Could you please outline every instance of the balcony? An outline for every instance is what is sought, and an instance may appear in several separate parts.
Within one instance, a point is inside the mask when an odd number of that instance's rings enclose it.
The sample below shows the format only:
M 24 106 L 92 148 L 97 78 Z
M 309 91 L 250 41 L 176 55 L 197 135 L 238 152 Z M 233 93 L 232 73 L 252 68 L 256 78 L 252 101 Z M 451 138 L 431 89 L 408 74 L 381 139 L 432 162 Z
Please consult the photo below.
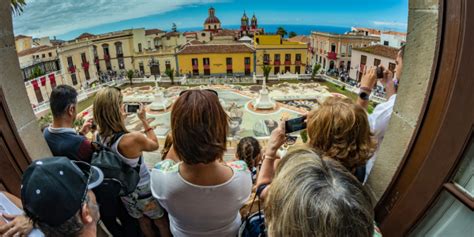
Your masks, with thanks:
M 296 60 L 295 65 L 300 66 L 301 65 L 301 61 L 297 61 Z
M 290 60 L 286 60 L 285 63 L 285 65 L 291 65 L 291 61 Z
M 208 64 L 204 64 L 204 69 L 207 70 L 205 69 L 210 69 L 210 65 Z
M 198 70 L 198 65 L 193 65 L 192 68 L 193 66 L 193 70 Z
M 106 54 L 104 54 L 104 60 L 106 61 L 110 61 L 110 55 Z
M 227 65 L 227 70 L 232 70 L 233 69 L 232 64 L 228 64 L 230 65 Z
M 274 63 L 275 66 L 281 65 L 281 64 L 280 60 L 276 61 Z
M 328 59 L 331 60 L 337 60 L 337 53 L 335 52 L 328 52 L 327 55 Z

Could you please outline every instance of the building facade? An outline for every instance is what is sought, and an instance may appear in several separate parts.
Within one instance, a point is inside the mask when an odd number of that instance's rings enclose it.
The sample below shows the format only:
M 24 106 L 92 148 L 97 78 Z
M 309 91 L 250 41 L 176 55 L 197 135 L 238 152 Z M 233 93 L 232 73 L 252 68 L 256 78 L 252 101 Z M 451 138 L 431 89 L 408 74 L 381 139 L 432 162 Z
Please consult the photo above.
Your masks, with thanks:
M 383 45 L 393 47 L 398 47 L 398 48 L 402 46 L 406 43 L 406 33 L 396 32 L 392 31 L 388 31 L 386 32 L 382 32 L 380 38 L 380 44 Z
M 355 80 L 360 81 L 363 72 L 367 67 L 376 66 L 382 66 L 389 70 L 394 71 L 396 66 L 396 59 L 398 52 L 398 48 L 391 47 L 382 45 L 375 45 L 361 48 L 354 48 L 352 52 L 351 61 L 353 65 L 349 73 L 349 77 Z
M 308 46 L 306 43 L 296 42 L 292 42 L 282 39 L 280 35 L 258 35 L 254 37 L 254 45 L 256 52 L 256 65 L 255 70 L 258 75 L 263 75 L 263 71 L 262 67 L 265 65 L 273 67 L 272 68 L 270 75 L 284 74 L 287 73 L 300 74 L 305 73 L 307 65 L 306 62 Z
M 312 62 L 313 66 L 316 63 L 321 65 L 323 70 L 327 71 L 332 70 L 344 70 L 349 71 L 352 64 L 351 59 L 353 47 L 354 48 L 366 47 L 372 44 L 378 43 L 381 37 L 365 35 L 369 33 L 358 33 L 336 34 L 317 32 L 312 32 L 311 37 L 311 44 L 314 52 Z
M 253 69 L 255 64 L 254 59 L 255 50 L 250 45 L 244 44 L 220 44 L 216 45 L 212 44 L 203 44 L 201 45 L 187 45 L 182 50 L 177 53 L 179 64 L 181 74 L 186 74 L 190 76 L 244 76 L 244 75 L 248 76 L 252 75 Z

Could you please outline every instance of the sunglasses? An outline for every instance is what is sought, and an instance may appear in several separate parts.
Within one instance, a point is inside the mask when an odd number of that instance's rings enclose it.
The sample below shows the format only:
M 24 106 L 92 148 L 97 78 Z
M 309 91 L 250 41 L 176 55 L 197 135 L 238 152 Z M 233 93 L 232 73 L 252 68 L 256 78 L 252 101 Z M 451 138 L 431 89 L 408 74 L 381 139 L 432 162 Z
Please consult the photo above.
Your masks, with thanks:
M 214 90 L 210 89 L 204 89 L 202 90 L 211 92 L 217 96 L 218 96 L 218 92 Z M 191 91 L 199 91 L 197 90 L 184 90 L 180 92 L 179 96 L 183 95 L 184 94 Z

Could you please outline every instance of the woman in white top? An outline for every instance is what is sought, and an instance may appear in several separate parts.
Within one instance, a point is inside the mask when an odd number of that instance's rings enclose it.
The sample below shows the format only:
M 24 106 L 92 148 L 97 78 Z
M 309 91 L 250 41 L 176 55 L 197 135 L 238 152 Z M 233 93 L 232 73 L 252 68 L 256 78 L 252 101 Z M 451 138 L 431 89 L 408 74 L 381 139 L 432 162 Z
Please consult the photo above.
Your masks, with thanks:
M 153 130 L 149 125 L 146 119 L 146 113 L 143 107 L 138 111 L 138 117 L 141 121 L 144 127 L 144 132 L 128 132 L 125 126 L 124 120 L 126 116 L 123 101 L 123 97 L 119 88 L 111 87 L 106 87 L 97 93 L 93 107 L 94 119 L 99 128 L 99 138 L 100 142 L 110 147 L 124 162 L 132 167 L 135 167 L 140 164 L 140 179 L 135 192 L 120 198 L 131 217 L 139 219 L 140 226 L 145 236 L 155 236 L 150 220 L 150 218 L 159 229 L 161 236 L 170 236 L 169 227 L 166 218 L 162 209 L 151 194 L 150 185 L 150 173 L 143 160 L 142 153 L 145 151 L 155 151 L 160 147 L 156 136 Z
M 228 165 L 221 163 L 226 147 L 226 139 L 229 128 L 229 119 L 222 107 L 215 91 L 205 90 L 189 90 L 182 93 L 173 106 L 171 114 L 171 126 L 173 141 L 173 149 L 181 162 L 177 163 L 171 160 L 165 160 L 158 163 L 152 171 L 151 178 L 151 187 L 153 195 L 166 210 L 169 214 L 171 231 L 174 237 L 189 236 L 215 236 L 224 237 L 237 235 L 241 220 L 239 210 L 246 202 L 251 192 L 252 184 L 251 175 L 245 163 L 241 161 Z

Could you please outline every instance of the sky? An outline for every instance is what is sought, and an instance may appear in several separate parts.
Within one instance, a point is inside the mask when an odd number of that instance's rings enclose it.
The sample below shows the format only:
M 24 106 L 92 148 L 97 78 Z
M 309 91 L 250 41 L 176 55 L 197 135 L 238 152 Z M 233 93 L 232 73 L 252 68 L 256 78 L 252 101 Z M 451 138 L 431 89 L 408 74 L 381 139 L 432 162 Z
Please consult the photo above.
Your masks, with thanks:
M 293 0 L 27 0 L 27 4 L 22 14 L 13 16 L 15 34 L 30 35 L 34 37 L 53 36 L 66 40 L 72 39 L 84 32 L 89 32 L 95 34 L 133 28 L 158 28 L 164 30 L 169 30 L 173 22 L 177 24 L 178 30 L 182 28 L 201 27 L 208 14 L 207 9 L 212 5 L 216 10 L 216 15 L 224 26 L 229 25 L 239 25 L 241 16 L 245 10 L 248 15 L 256 14 L 261 25 L 316 25 L 349 27 L 354 26 L 406 31 L 408 14 L 408 0 L 301 0 L 297 1 Z

